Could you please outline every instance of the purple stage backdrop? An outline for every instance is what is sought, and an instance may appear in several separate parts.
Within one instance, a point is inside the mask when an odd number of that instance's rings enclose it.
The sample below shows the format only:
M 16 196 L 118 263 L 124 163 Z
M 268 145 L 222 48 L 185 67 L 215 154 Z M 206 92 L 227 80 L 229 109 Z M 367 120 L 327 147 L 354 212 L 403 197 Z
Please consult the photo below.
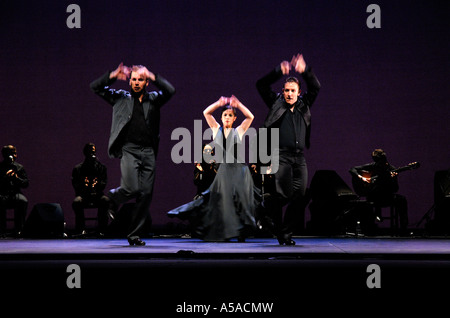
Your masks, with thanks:
M 68 227 L 73 227 L 71 172 L 73 166 L 83 160 L 82 149 L 86 142 L 95 142 L 100 160 L 108 167 L 108 189 L 120 184 L 119 160 L 107 158 L 107 148 L 112 112 L 112 108 L 89 90 L 90 82 L 122 62 L 127 65 L 142 64 L 167 78 L 177 89 L 177 93 L 162 110 L 161 141 L 153 202 L 150 209 L 155 224 L 174 222 L 165 215 L 167 211 L 192 199 L 195 193 L 192 164 L 174 164 L 170 152 L 179 140 L 171 140 L 171 132 L 180 126 L 193 131 L 195 119 L 201 119 L 206 130 L 202 110 L 221 96 L 235 95 L 255 114 L 254 127 L 261 126 L 268 110 L 255 89 L 255 82 L 283 60 L 290 60 L 295 53 L 302 53 L 323 85 L 313 109 L 311 149 L 306 152 L 310 182 L 316 170 L 333 169 L 351 186 L 349 167 L 371 161 L 370 152 L 376 148 L 384 148 L 392 165 L 402 166 L 416 160 L 421 163 L 420 169 L 403 173 L 399 178 L 400 192 L 408 198 L 410 226 L 414 226 L 433 204 L 433 179 L 435 171 L 450 168 L 449 1 L 287 1 L 259 0 L 205 1 L 201 0 L 127 1 L 21 1 L 3 0 L 0 5 L 1 76 L 0 83 L 0 145 L 13 144 L 18 148 L 18 161 L 24 165 L 30 178 L 30 186 L 24 191 L 31 208 L 35 203 L 56 202 L 62 205 Z M 365 12 L 371 3 L 379 4 L 381 28 L 369 28 L 366 21 L 373 11 Z M 67 20 L 73 11 L 66 12 L 71 2 L 79 5 L 81 28 L 68 28 Z M 127 88 L 127 82 L 118 82 L 113 87 Z M 274 88 L 282 89 L 282 80 Z

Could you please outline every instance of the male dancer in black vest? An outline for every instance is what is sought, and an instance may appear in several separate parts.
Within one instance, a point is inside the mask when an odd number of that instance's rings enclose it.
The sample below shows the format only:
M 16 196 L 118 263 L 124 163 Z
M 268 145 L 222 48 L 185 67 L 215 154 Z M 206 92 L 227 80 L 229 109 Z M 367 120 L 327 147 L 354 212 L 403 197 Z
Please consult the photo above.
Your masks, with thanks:
M 271 220 L 274 224 L 274 230 L 280 245 L 295 245 L 295 242 L 291 239 L 293 232 L 304 214 L 304 201 L 308 177 L 308 172 L 303 149 L 309 148 L 310 142 L 311 115 L 310 110 L 320 90 L 320 84 L 310 66 L 306 64 L 302 55 L 298 54 L 289 62 L 284 61 L 268 74 L 259 80 L 256 85 L 259 93 L 270 110 L 264 122 L 264 128 L 279 128 L 279 167 L 275 174 L 275 192 L 264 203 L 266 210 L 281 214 L 282 207 L 288 204 L 283 221 L 281 216 L 272 216 Z M 290 77 L 286 79 L 282 93 L 275 93 L 270 86 L 289 73 L 292 69 L 300 74 L 307 85 L 307 92 L 301 95 L 301 82 L 295 77 Z

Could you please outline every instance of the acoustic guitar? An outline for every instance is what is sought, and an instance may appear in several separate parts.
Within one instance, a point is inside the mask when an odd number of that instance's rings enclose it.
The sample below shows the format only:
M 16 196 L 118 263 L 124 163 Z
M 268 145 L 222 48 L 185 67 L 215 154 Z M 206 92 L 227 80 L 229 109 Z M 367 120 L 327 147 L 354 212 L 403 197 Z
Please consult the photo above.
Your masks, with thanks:
M 377 175 L 372 175 L 372 173 L 367 171 L 363 171 L 358 173 L 364 178 L 360 178 L 357 176 L 352 174 L 352 183 L 355 193 L 360 196 L 367 196 L 376 183 L 379 176 Z M 412 162 L 405 166 L 389 171 L 392 177 L 393 177 L 402 172 L 417 169 L 421 166 L 419 162 Z

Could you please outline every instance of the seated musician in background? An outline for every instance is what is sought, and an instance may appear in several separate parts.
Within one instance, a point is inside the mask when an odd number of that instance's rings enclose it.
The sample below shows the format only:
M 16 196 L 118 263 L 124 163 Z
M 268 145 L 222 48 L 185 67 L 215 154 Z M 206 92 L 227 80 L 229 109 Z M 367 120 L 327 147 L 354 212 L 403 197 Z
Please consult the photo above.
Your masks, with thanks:
M 277 229 L 275 224 L 281 224 L 282 220 L 282 209 L 278 207 L 275 209 L 268 209 L 264 204 L 266 199 L 269 199 L 275 192 L 275 178 L 273 173 L 272 175 L 272 166 L 263 166 L 259 163 L 251 163 L 249 167 L 253 179 L 254 185 L 261 196 L 260 202 L 258 202 L 255 213 L 257 224 L 257 228 L 270 235 L 275 235 L 272 233 L 276 233 Z M 262 170 L 265 173 L 261 173 Z
M 98 232 L 100 236 L 104 236 L 108 221 L 108 213 L 109 199 L 103 192 L 106 186 L 107 180 L 107 168 L 96 158 L 96 146 L 92 143 L 87 143 L 82 150 L 85 157 L 84 161 L 73 168 L 72 175 L 72 183 L 76 196 L 72 204 L 72 207 L 75 213 L 75 229 L 78 234 L 86 234 L 85 227 L 85 220 L 84 209 L 89 207 L 98 209 Z
M 218 167 L 218 164 L 213 160 L 214 150 L 210 144 L 205 144 L 203 147 L 203 159 L 201 163 L 196 162 L 194 170 L 194 184 L 197 188 L 197 191 L 194 200 L 199 198 L 203 195 L 201 194 L 208 189 L 213 181 L 216 175 Z
M 355 191 L 358 195 L 363 196 L 369 201 L 380 207 L 394 205 L 400 220 L 400 228 L 401 232 L 405 232 L 408 224 L 407 202 L 405 197 L 396 193 L 399 189 L 397 174 L 399 173 L 394 171 L 396 168 L 389 163 L 385 152 L 381 149 L 375 149 L 372 153 L 373 162 L 351 168 L 349 171 L 353 178 Z M 378 214 L 374 216 L 379 223 L 382 219 L 380 213 L 382 209 L 376 209 Z
M 20 237 L 25 223 L 25 219 L 28 205 L 28 200 L 22 193 L 21 189 L 28 188 L 29 182 L 26 171 L 22 165 L 16 162 L 17 156 L 17 151 L 15 146 L 11 145 L 7 145 L 2 148 L 1 152 L 4 160 L 0 164 L 0 235 L 5 234 L 6 228 L 6 209 L 14 209 L 14 235 Z

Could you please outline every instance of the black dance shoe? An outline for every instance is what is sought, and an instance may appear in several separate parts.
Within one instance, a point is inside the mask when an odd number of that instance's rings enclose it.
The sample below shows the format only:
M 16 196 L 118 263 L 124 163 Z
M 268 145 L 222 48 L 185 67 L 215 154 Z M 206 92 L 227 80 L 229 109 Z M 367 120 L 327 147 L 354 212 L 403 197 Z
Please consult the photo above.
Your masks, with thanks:
M 285 245 L 289 246 L 290 245 L 292 246 L 296 244 L 291 238 L 290 235 L 281 235 L 276 237 L 280 245 Z
M 136 238 L 132 239 L 128 239 L 128 241 L 131 247 L 132 246 L 134 245 L 139 246 L 144 246 L 146 243 L 139 238 Z

